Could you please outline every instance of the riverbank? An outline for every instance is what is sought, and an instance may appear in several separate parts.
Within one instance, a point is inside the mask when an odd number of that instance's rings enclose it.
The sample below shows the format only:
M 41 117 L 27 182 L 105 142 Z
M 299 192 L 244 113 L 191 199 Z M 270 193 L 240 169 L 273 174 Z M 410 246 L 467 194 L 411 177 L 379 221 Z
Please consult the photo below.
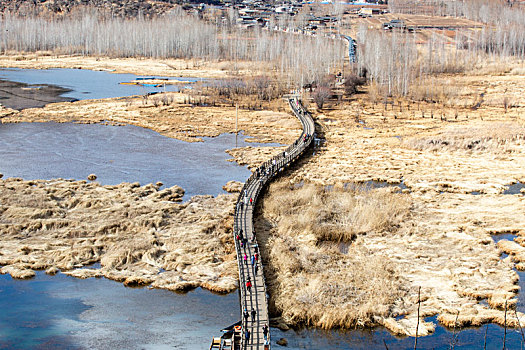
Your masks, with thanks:
M 59 55 L 48 52 L 28 53 L 20 53 L 14 52 L 9 54 L 0 55 L 0 67 L 7 68 L 40 69 L 65 68 L 104 71 L 115 73 L 127 73 L 139 75 L 156 76 L 208 78 L 224 78 L 232 76 L 247 76 L 260 75 L 266 67 L 260 65 L 256 66 L 253 62 L 243 62 L 219 61 L 213 62 L 196 59 L 192 60 L 172 59 L 128 58 L 116 58 L 73 55 Z

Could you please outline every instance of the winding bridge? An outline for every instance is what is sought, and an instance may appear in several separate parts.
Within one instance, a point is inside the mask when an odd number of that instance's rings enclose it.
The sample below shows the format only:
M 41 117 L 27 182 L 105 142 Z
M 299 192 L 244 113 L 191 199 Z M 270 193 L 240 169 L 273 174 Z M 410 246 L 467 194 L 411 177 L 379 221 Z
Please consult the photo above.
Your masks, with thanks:
M 297 97 L 289 96 L 288 101 L 294 113 L 299 119 L 303 126 L 303 131 L 300 137 L 283 152 L 267 161 L 255 170 L 245 183 L 236 203 L 234 223 L 234 235 L 239 273 L 241 301 L 242 334 L 239 349 L 270 349 L 270 333 L 268 328 L 265 338 L 264 331 L 265 326 L 269 327 L 268 299 L 263 270 L 257 243 L 256 234 L 253 227 L 253 211 L 262 191 L 269 182 L 277 176 L 286 168 L 300 157 L 313 142 L 315 129 L 313 119 L 309 112 L 305 109 Z

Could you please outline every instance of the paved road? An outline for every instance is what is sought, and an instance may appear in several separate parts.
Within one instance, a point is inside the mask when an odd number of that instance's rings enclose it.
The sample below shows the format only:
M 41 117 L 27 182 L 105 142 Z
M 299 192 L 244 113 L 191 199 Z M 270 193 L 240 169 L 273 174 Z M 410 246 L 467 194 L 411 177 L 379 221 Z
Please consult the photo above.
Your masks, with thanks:
M 270 344 L 270 337 L 269 330 L 266 340 L 263 333 L 263 325 L 269 325 L 268 305 L 266 288 L 261 260 L 259 256 L 256 237 L 253 227 L 253 210 L 262 190 L 270 181 L 301 156 L 304 151 L 312 144 L 314 137 L 314 122 L 311 116 L 296 97 L 289 97 L 289 103 L 294 113 L 300 120 L 303 125 L 303 131 L 300 137 L 282 153 L 267 161 L 256 170 L 245 183 L 237 201 L 234 222 L 234 232 L 239 272 L 241 297 L 241 312 L 243 332 L 243 342 L 240 348 L 253 350 L 258 349 L 264 349 L 265 343 Z M 249 339 L 246 339 L 246 329 L 250 334 Z M 251 287 L 246 286 L 249 280 Z M 243 314 L 246 310 L 248 317 Z

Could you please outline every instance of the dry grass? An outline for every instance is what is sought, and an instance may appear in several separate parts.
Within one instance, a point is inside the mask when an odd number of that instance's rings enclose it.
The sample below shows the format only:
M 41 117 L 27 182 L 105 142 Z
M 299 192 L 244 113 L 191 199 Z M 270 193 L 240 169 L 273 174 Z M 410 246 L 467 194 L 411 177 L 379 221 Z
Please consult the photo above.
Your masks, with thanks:
M 15 278 L 28 278 L 34 276 L 34 269 L 43 269 L 52 274 L 60 270 L 78 278 L 102 276 L 131 285 L 151 284 L 155 287 L 173 290 L 184 290 L 200 286 L 218 292 L 229 292 L 237 288 L 237 275 L 233 240 L 231 235 L 235 195 L 207 196 L 196 196 L 184 203 L 177 203 L 185 192 L 179 187 L 160 189 L 152 184 L 141 186 L 137 183 L 125 183 L 115 186 L 103 186 L 83 181 L 56 180 L 48 181 L 23 181 L 19 179 L 0 180 L 0 267 L 0 273 L 9 273 Z M 102 267 L 94 269 L 78 269 L 100 261 Z
M 450 151 L 465 150 L 480 151 L 503 152 L 511 153 L 516 152 L 522 152 L 516 146 L 522 146 L 525 142 L 525 128 L 517 123 L 491 123 L 493 124 L 481 126 L 459 127 L 456 126 L 447 128 L 434 137 L 417 137 L 407 140 L 404 144 L 410 148 L 422 151 L 436 151 L 445 150 Z
M 393 193 L 389 191 L 377 191 L 369 190 L 359 186 L 346 186 L 338 185 L 328 188 L 311 184 L 307 184 L 299 188 L 290 186 L 285 182 L 281 182 L 273 186 L 276 193 L 283 193 L 265 205 L 271 215 L 279 218 L 279 230 L 292 235 L 313 234 L 318 242 L 330 241 L 337 242 L 348 242 L 355 239 L 356 235 L 372 232 L 386 232 L 395 228 L 408 213 L 409 203 L 404 195 Z
M 343 243 L 351 240 L 358 234 L 386 234 L 395 229 L 398 222 L 409 213 L 409 203 L 403 195 L 380 190 L 368 190 L 340 186 L 330 189 L 309 184 L 301 187 L 291 187 L 283 181 L 270 186 L 269 196 L 264 199 L 263 216 L 274 224 L 262 255 L 268 257 L 269 269 L 268 285 L 271 297 L 272 312 L 281 314 L 286 324 L 309 325 L 325 328 L 342 327 L 347 328 L 374 324 L 374 316 L 386 317 L 392 314 L 391 306 L 405 293 L 400 268 L 385 256 L 371 255 L 364 246 L 354 243 Z

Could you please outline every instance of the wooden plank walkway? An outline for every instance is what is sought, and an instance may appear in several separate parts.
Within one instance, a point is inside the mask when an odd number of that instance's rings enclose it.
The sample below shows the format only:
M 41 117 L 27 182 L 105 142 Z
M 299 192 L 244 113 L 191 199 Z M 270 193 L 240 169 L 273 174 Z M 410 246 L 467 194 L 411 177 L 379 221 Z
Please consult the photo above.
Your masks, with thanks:
M 303 125 L 303 131 L 300 137 L 282 153 L 272 158 L 256 169 L 245 183 L 236 204 L 234 223 L 234 235 L 239 273 L 241 300 L 241 313 L 243 338 L 240 348 L 252 350 L 270 348 L 270 335 L 269 328 L 266 339 L 262 331 L 265 325 L 269 326 L 268 301 L 262 263 L 259 254 L 256 236 L 253 227 L 253 211 L 257 201 L 260 197 L 261 192 L 270 181 L 301 156 L 306 149 L 311 145 L 314 139 L 315 126 L 311 116 L 302 105 L 297 97 L 291 96 L 287 98 L 293 111 Z M 245 335 L 249 331 L 249 338 Z

